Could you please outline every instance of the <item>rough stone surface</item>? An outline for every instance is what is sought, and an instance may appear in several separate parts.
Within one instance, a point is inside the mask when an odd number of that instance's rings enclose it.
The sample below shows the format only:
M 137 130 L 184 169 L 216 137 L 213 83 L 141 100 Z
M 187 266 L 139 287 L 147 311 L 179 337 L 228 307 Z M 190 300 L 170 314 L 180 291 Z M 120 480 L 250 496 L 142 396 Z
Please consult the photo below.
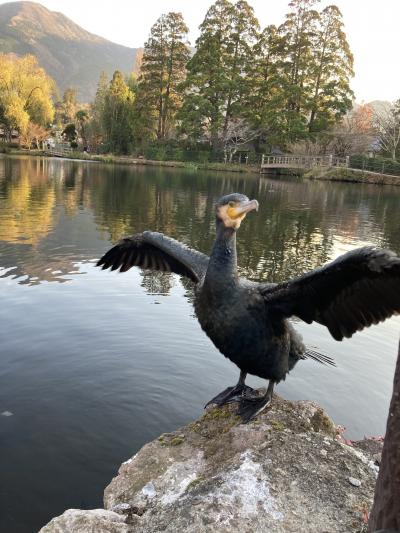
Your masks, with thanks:
M 41 533 L 87 533 L 91 532 L 102 533 L 127 533 L 131 531 L 130 527 L 126 524 L 124 516 L 111 511 L 107 511 L 103 509 L 85 510 L 69 509 L 59 516 L 53 519 L 38 532 Z
M 310 402 L 289 402 L 275 396 L 270 409 L 245 426 L 241 424 L 236 414 L 237 406 L 233 404 L 222 408 L 210 408 L 203 417 L 176 432 L 163 435 L 146 445 L 131 459 L 122 464 L 117 475 L 105 490 L 104 503 L 106 509 L 118 512 L 124 521 L 116 524 L 126 533 L 186 532 L 207 533 L 224 532 L 325 533 L 364 532 L 369 509 L 372 503 L 377 468 L 369 451 L 346 445 L 341 438 L 338 429 L 320 407 Z M 349 478 L 359 479 L 362 485 L 355 487 L 349 483 Z M 44 529 L 42 533 L 64 532 L 63 529 Z M 79 533 L 83 530 L 70 526 L 69 533 Z M 94 531 L 101 533 L 115 530 L 98 528 Z

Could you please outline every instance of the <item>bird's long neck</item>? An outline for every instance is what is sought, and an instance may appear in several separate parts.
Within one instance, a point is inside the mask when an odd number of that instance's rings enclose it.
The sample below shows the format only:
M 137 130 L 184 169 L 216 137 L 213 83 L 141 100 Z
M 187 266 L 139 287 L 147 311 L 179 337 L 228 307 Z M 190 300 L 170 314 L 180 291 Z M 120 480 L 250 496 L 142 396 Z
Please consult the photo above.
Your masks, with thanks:
M 217 220 L 217 227 L 216 238 L 212 250 L 205 280 L 205 285 L 222 287 L 237 282 L 237 264 L 236 241 L 236 232 L 234 229 L 225 227 L 221 221 Z

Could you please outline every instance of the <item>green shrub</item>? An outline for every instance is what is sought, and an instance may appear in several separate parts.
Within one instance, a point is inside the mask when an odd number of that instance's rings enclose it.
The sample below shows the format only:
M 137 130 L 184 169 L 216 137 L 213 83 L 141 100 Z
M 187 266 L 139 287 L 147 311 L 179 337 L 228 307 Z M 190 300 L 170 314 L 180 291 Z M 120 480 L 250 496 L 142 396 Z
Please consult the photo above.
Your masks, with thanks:
M 179 145 L 177 141 L 160 141 L 150 144 L 144 148 L 143 153 L 145 159 L 163 161 L 174 161 L 197 164 L 216 163 L 224 163 L 224 152 L 214 152 L 207 148 L 204 144 L 198 147 Z M 254 152 L 248 152 L 248 164 L 255 164 L 260 162 L 261 156 Z M 232 163 L 236 165 L 239 161 L 239 154 L 235 154 Z M 245 162 L 245 157 L 243 153 L 240 161 L 243 165 Z
M 182 148 L 173 148 L 171 149 L 166 151 L 166 154 L 169 160 L 178 161 L 185 161 L 185 150 Z
M 19 149 L 20 147 L 19 143 L 15 142 L 8 143 L 8 142 L 2 143 L 4 142 L 0 142 L 0 153 L 2 153 L 6 154 L 10 153 L 12 149 Z

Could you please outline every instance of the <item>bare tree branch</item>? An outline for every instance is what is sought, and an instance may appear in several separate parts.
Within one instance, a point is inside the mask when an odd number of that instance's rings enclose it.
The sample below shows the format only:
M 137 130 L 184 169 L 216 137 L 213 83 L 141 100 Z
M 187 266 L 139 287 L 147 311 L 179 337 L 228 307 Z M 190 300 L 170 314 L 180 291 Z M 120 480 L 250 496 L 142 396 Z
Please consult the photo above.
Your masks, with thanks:
M 260 134 L 259 130 L 254 130 L 245 120 L 241 118 L 231 119 L 228 124 L 225 131 L 222 134 L 220 139 L 222 144 L 225 158 L 225 162 L 232 162 L 233 157 L 237 152 L 240 146 L 242 146 L 256 139 Z
M 400 146 L 400 99 L 398 101 L 388 105 L 379 110 L 374 111 L 374 115 L 373 120 L 375 128 L 377 132 L 379 142 L 382 149 L 390 154 L 393 160 L 396 161 L 396 155 L 397 151 Z

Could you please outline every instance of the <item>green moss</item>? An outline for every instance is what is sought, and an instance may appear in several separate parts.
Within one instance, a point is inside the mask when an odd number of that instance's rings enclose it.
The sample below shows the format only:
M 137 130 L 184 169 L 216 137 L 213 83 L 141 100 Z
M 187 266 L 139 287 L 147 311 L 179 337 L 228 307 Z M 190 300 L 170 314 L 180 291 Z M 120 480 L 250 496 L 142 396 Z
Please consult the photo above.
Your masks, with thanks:
M 185 439 L 183 438 L 185 437 L 181 437 L 177 436 L 179 437 L 175 437 L 170 440 L 169 443 L 170 446 L 177 446 L 183 443 Z
M 201 424 L 200 423 L 196 421 L 197 422 L 193 422 L 188 425 L 187 428 L 197 433 L 199 432 L 201 428 Z
M 323 432 L 332 435 L 336 435 L 336 430 L 335 426 L 332 421 L 326 413 L 321 409 L 317 409 L 313 416 L 310 419 L 310 423 L 315 432 Z
M 233 414 L 228 410 L 230 409 L 222 408 L 215 408 L 206 412 L 206 413 L 202 418 L 203 421 L 206 421 L 218 419 L 226 419 L 230 418 Z
M 274 420 L 272 420 L 270 424 L 273 430 L 274 429 L 276 431 L 283 431 L 285 428 L 284 424 L 281 422 Z
M 220 435 L 224 433 L 228 433 L 232 427 L 236 425 L 240 420 L 240 417 L 236 413 L 232 405 L 225 405 L 227 406 L 211 408 L 207 410 L 201 419 L 188 425 L 188 428 L 192 431 L 203 436 L 212 437 Z
M 167 434 L 163 434 L 157 438 L 161 446 L 177 446 L 183 443 L 186 437 L 182 434 L 176 435 Z
M 201 476 L 199 476 L 190 482 L 186 489 L 186 491 L 188 491 L 192 490 L 204 481 L 205 481 L 205 477 Z

